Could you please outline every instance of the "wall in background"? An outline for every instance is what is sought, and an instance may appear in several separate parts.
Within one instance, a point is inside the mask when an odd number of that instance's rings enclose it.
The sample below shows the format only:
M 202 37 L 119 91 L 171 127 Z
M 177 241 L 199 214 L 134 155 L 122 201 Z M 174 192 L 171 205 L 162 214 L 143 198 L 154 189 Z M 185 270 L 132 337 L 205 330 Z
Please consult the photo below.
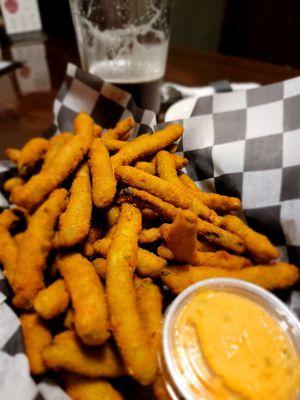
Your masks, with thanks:
M 300 0 L 227 0 L 224 16 L 223 28 L 221 36 L 220 51 L 226 54 L 270 62 L 276 64 L 286 65 L 300 68 L 299 36 L 300 36 Z
M 171 39 L 171 43 L 177 45 L 181 45 L 203 50 L 217 51 L 219 46 L 226 0 L 174 0 L 173 20 Z

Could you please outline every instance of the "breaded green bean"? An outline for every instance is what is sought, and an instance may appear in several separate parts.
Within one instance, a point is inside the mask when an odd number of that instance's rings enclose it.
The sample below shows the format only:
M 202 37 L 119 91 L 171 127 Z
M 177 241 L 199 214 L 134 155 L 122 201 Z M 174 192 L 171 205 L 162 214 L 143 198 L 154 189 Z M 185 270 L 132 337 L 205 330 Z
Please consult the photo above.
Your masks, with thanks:
M 183 133 L 183 128 L 179 125 L 170 125 L 164 129 L 160 131 L 154 132 L 153 134 L 144 136 L 130 142 L 125 146 L 116 154 L 112 158 L 112 162 L 113 168 L 119 167 L 119 166 L 132 164 L 134 162 L 142 159 L 153 154 L 162 149 L 166 147 L 181 137 Z
M 243 241 L 241 238 L 234 234 L 199 218 L 198 217 L 197 226 L 197 232 L 199 236 L 212 243 L 230 250 L 238 254 L 242 254 L 245 250 L 245 246 Z
M 4 182 L 3 188 L 7 193 L 11 193 L 13 189 L 14 188 L 18 186 L 19 186 L 23 185 L 25 181 L 24 180 L 22 177 L 15 176 L 15 177 L 10 178 Z
M 45 155 L 44 162 L 42 166 L 42 170 L 46 170 L 52 163 L 56 156 L 60 150 L 73 136 L 74 135 L 70 132 L 64 132 L 62 133 L 52 137 L 49 142 L 49 146 L 48 150 Z
M 156 168 L 154 163 L 144 161 L 140 161 L 135 164 L 135 168 L 139 169 L 149 174 L 154 175 L 156 174 Z
M 148 335 L 151 347 L 157 355 L 160 351 L 161 347 L 162 323 L 163 319 L 162 309 L 163 305 L 163 299 L 162 294 L 158 286 L 153 283 L 152 279 L 148 278 L 143 279 L 136 276 L 134 279 L 135 288 L 137 296 L 138 308 L 141 317 Z
M 11 286 L 12 286 L 16 268 L 17 265 L 18 249 L 16 242 L 9 232 L 7 228 L 0 225 L 0 263 L 2 264 L 3 268 L 4 275 L 7 279 Z
M 98 124 L 94 123 L 93 128 L 93 136 L 96 138 L 101 136 L 102 132 L 102 126 L 101 126 Z
M 146 277 L 150 277 L 154 278 L 158 276 L 159 275 L 161 271 L 167 263 L 164 259 L 149 251 L 141 248 L 138 249 L 137 260 L 137 271 L 141 276 Z
M 68 373 L 64 373 L 62 377 L 65 389 L 70 398 L 76 400 L 122 400 L 123 398 L 120 394 L 109 382 L 99 379 L 88 378 L 73 374 Z
M 108 151 L 101 139 L 95 138 L 93 142 L 89 155 L 89 163 L 91 171 L 92 181 L 92 191 L 93 201 L 96 207 L 103 208 L 109 206 L 112 202 L 114 198 L 116 191 L 116 183 Z
M 118 139 L 123 139 L 123 140 L 128 138 L 128 135 L 131 130 L 135 125 L 135 121 L 132 117 L 128 117 L 124 119 L 117 123 L 116 127 L 108 130 L 102 134 L 102 138 L 107 139 L 115 139 L 120 140 Z
M 179 211 L 177 215 L 172 224 L 166 224 L 160 227 L 162 236 L 166 243 L 166 246 L 171 250 L 174 255 L 175 259 L 180 262 L 189 263 L 194 259 L 197 248 L 197 217 L 192 213 L 187 215 L 183 211 Z
M 202 252 L 198 251 L 194 254 L 193 258 L 190 262 L 191 265 L 202 265 L 222 268 L 230 270 L 236 270 L 248 267 L 252 264 L 249 259 L 244 257 L 231 254 L 226 251 L 222 250 L 211 252 Z
M 59 270 L 65 281 L 66 286 L 71 298 L 72 304 L 75 314 L 75 328 L 78 335 L 85 344 L 90 345 L 102 344 L 109 338 L 109 326 L 106 299 L 103 286 L 93 266 L 86 258 L 79 254 L 73 253 L 62 256 L 58 259 L 57 263 Z
M 189 286 L 197 282 L 207 279 L 219 277 L 233 278 L 247 281 L 263 287 L 269 290 L 289 288 L 299 280 L 299 271 L 297 267 L 291 264 L 283 263 L 275 263 L 268 265 L 258 265 L 245 268 L 238 270 L 230 271 L 226 269 L 203 266 L 169 266 L 162 271 L 161 276 L 163 283 L 170 288 L 173 292 L 177 294 L 181 292 Z
M 110 228 L 117 223 L 118 218 L 120 213 L 120 208 L 117 206 L 113 206 L 107 211 L 106 218 L 106 222 L 108 227 Z
M 184 157 L 177 154 L 173 154 L 171 153 L 175 161 L 175 165 L 177 170 L 181 169 L 186 166 L 189 162 L 187 158 L 184 158 Z
M 127 142 L 121 140 L 106 138 L 101 138 L 105 146 L 109 152 L 115 153 L 119 151 L 119 150 L 127 145 Z
M 179 210 L 182 210 L 176 207 L 172 204 L 165 201 L 156 196 L 154 196 L 146 191 L 137 189 L 132 187 L 130 187 L 121 190 L 118 199 L 118 203 L 128 202 L 136 205 L 143 210 L 144 209 L 149 209 L 156 213 L 163 218 L 171 222 L 176 216 Z
M 228 215 L 222 218 L 221 227 L 235 234 L 240 237 L 244 242 L 247 250 L 255 261 L 267 263 L 279 257 L 280 254 L 278 249 L 273 245 L 266 236 L 256 232 L 249 227 L 241 220 L 237 216 Z
M 13 163 L 17 164 L 19 158 L 21 153 L 21 150 L 13 148 L 7 148 L 5 153 L 6 153 L 7 158 L 13 162 Z
M 1 226 L 7 229 L 11 229 L 19 219 L 19 217 L 14 213 L 12 209 L 4 209 L 0 214 L 0 226 Z
M 55 336 L 53 342 L 47 347 L 42 352 L 43 359 L 47 367 L 54 370 L 58 370 L 62 369 L 88 377 L 116 377 L 124 375 L 124 368 L 118 355 L 114 348 L 108 343 L 101 346 L 84 346 L 73 331 L 66 331 Z
M 218 218 L 216 213 L 205 205 L 196 197 L 191 193 L 186 188 L 178 177 L 177 173 L 175 160 L 173 155 L 166 151 L 160 151 L 156 157 L 156 166 L 157 172 L 159 177 L 169 183 L 172 184 L 180 190 L 182 194 L 181 195 L 189 200 L 189 207 L 195 214 L 204 219 L 213 222 Z M 155 195 L 157 194 L 151 193 Z
M 108 254 L 107 259 L 106 283 L 110 317 L 113 334 L 121 354 L 128 373 L 142 384 L 146 385 L 151 383 L 154 379 L 157 371 L 157 362 L 155 354 L 152 350 L 138 310 L 137 300 L 133 280 L 133 274 L 136 267 L 137 261 L 138 238 L 141 230 L 141 214 L 139 210 L 133 206 L 128 204 L 123 204 L 116 228 Z
M 70 297 L 63 279 L 58 279 L 53 283 L 46 288 L 41 290 L 37 295 L 34 301 L 34 309 L 42 318 L 47 319 L 51 319 L 56 317 L 62 313 L 67 309 L 69 303 Z
M 92 261 L 93 266 L 95 269 L 97 273 L 101 279 L 105 280 L 106 278 L 107 262 L 105 258 L 102 258 L 98 257 Z
M 111 237 L 112 236 L 108 237 L 107 236 L 102 239 L 98 240 L 94 243 L 94 249 L 95 253 L 99 254 L 104 257 L 106 258 L 111 244 Z
M 147 277 L 149 276 L 153 278 L 159 276 L 160 272 L 167 265 L 166 261 L 162 258 L 147 250 L 138 247 L 137 256 L 137 263 L 136 268 L 138 273 L 143 276 Z M 95 252 L 103 256 L 103 257 L 107 257 L 108 252 L 111 244 L 111 237 L 106 237 L 94 243 L 94 248 Z
M 130 186 L 141 190 L 145 190 L 151 194 L 158 197 L 163 200 L 178 207 L 185 209 L 189 208 L 190 203 L 187 197 L 183 195 L 181 191 L 176 186 L 169 183 L 158 177 L 149 174 L 143 171 L 133 167 L 127 166 L 123 166 L 115 169 L 115 175 L 117 180 Z
M 28 309 L 32 307 L 34 299 L 39 291 L 44 288 L 44 278 L 43 274 L 46 264 L 46 260 L 49 253 L 53 246 L 54 228 L 59 215 L 64 209 L 66 205 L 67 190 L 63 189 L 57 189 L 51 193 L 49 197 L 35 212 L 31 217 L 26 231 L 22 235 L 22 239 L 18 243 L 18 257 L 15 270 L 9 274 L 10 278 L 10 283 L 15 294 L 13 301 L 14 305 L 20 308 Z
M 157 254 L 161 257 L 168 261 L 170 261 L 174 260 L 175 257 L 173 253 L 169 248 L 164 245 L 160 245 L 157 249 Z
M 92 194 L 88 163 L 84 163 L 77 171 L 70 190 L 70 198 L 65 211 L 60 215 L 59 222 L 59 227 L 57 241 L 58 246 L 63 247 L 70 247 L 82 242 L 89 232 L 91 222 L 92 208 Z
M 238 211 L 241 206 L 241 202 L 239 198 L 226 196 L 215 193 L 209 193 L 201 191 L 191 178 L 188 175 L 182 174 L 179 178 L 186 188 L 191 194 L 197 198 L 204 204 L 215 211 L 223 213 L 227 212 Z
M 163 317 L 162 309 L 163 298 L 159 287 L 152 282 L 150 278 L 142 279 L 135 276 L 135 284 L 138 302 L 138 306 L 140 314 L 144 322 L 151 345 L 151 346 L 159 357 L 161 350 L 161 341 Z M 156 398 L 162 400 L 170 400 L 171 398 L 167 395 L 167 391 L 165 387 L 161 373 L 158 373 L 152 385 Z
M 73 330 L 75 329 L 74 324 L 74 310 L 71 308 L 69 308 L 66 313 L 65 316 L 63 323 L 64 328 L 66 328 L 68 330 Z
M 173 157 L 175 164 L 177 170 L 179 170 L 186 166 L 189 162 L 188 159 L 185 158 L 177 154 L 170 152 L 169 154 Z M 157 153 L 152 159 L 151 162 L 155 167 L 156 168 L 157 157 Z
M 142 229 L 139 239 L 139 243 L 142 244 L 152 243 L 160 239 L 161 237 L 161 232 L 159 227 L 157 228 Z
M 83 255 L 87 257 L 92 257 L 94 253 L 94 251 L 93 244 L 103 236 L 103 230 L 101 226 L 91 226 L 87 236 L 81 246 Z
M 30 314 L 24 314 L 20 316 L 20 320 L 21 326 L 24 342 L 25 347 L 25 351 L 29 361 L 30 368 L 30 372 L 35 375 L 39 375 L 46 372 L 47 368 L 42 357 L 42 351 L 48 346 L 49 346 L 52 340 L 52 337 L 50 332 L 41 319 L 37 314 L 32 313 Z
M 18 170 L 21 175 L 25 175 L 32 171 L 35 166 L 39 161 L 43 159 L 49 147 L 49 141 L 44 138 L 39 137 L 35 138 L 29 140 L 24 146 L 21 151 L 20 155 L 17 162 L 17 166 Z

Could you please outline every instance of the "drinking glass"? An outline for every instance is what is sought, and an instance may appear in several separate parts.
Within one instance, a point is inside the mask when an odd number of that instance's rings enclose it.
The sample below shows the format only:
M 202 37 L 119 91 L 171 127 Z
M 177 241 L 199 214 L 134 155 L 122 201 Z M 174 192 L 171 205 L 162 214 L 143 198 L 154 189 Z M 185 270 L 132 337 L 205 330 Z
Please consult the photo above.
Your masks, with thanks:
M 107 81 L 118 85 L 131 92 L 138 106 L 158 112 L 160 103 L 159 89 L 165 72 L 169 41 L 171 9 L 172 0 L 70 0 L 73 19 L 81 61 L 83 68 Z

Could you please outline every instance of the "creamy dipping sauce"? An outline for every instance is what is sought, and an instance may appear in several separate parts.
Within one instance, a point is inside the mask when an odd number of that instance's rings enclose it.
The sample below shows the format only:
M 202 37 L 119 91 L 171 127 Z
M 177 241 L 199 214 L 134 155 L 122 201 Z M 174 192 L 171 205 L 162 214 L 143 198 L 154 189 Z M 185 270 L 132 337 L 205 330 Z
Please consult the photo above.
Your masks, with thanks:
M 296 399 L 296 394 L 300 387 L 300 359 L 289 337 L 277 320 L 261 306 L 249 299 L 237 294 L 219 290 L 207 289 L 198 293 L 187 302 L 180 311 L 174 324 L 173 353 L 176 368 L 180 374 L 188 383 L 189 389 L 197 399 L 237 400 L 291 400 Z

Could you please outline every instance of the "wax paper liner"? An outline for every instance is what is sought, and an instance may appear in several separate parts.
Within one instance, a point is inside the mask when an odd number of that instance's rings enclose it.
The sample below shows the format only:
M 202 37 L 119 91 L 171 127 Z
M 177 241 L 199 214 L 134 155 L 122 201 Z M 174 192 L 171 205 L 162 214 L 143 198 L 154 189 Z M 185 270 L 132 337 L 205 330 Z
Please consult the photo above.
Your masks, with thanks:
M 244 206 L 242 216 L 252 228 L 267 235 L 280 249 L 283 258 L 300 266 L 300 77 L 287 81 L 250 90 L 217 94 L 207 97 L 199 98 L 186 120 L 176 121 L 184 124 L 185 132 L 177 150 L 191 162 L 186 171 L 201 188 L 223 194 L 241 197 Z M 111 127 L 118 121 L 130 115 L 138 122 L 133 135 L 160 129 L 164 124 L 156 125 L 155 115 L 151 111 L 139 109 L 130 95 L 116 87 L 70 64 L 67 69 L 66 77 L 54 103 L 54 123 L 52 128 L 47 131 L 47 136 L 71 129 L 76 114 L 81 111 L 88 111 L 97 122 L 106 128 Z M 10 297 L 10 290 L 3 276 L 0 274 L 0 386 L 1 400 L 30 399 L 63 400 L 69 398 L 54 382 L 47 378 L 35 382 L 30 376 L 22 339 L 18 318 L 5 300 Z M 299 315 L 300 311 L 300 291 L 295 289 L 281 294 L 288 305 Z M 3 160 L 0 164 L 0 184 L 16 172 L 11 162 Z M 5 193 L 0 191 L 0 207 L 9 206 Z

